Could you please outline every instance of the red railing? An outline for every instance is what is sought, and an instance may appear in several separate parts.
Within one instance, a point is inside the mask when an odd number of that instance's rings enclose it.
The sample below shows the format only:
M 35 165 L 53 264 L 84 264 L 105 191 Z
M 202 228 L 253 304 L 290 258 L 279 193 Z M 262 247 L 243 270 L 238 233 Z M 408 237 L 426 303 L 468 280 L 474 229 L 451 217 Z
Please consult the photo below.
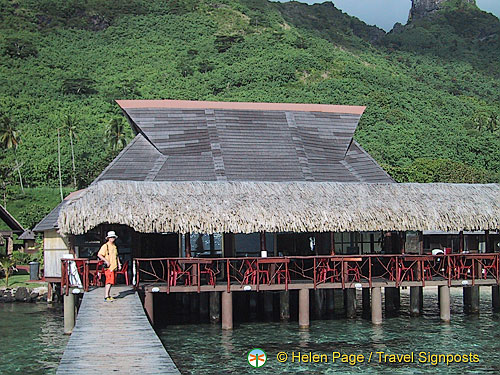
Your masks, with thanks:
M 68 295 L 70 287 L 82 287 L 84 291 L 88 291 L 89 285 L 89 265 L 90 261 L 86 258 L 76 258 L 72 259 L 61 259 L 61 293 Z M 80 281 L 80 284 L 77 282 Z
M 226 285 L 229 292 L 232 285 L 246 286 L 251 284 L 258 291 L 261 285 L 282 284 L 287 291 L 291 282 L 311 282 L 314 288 L 327 283 L 337 283 L 343 288 L 351 288 L 359 283 L 371 286 L 373 282 L 394 282 L 397 287 L 404 282 L 418 282 L 423 286 L 430 280 L 446 281 L 450 286 L 453 280 L 470 280 L 472 286 L 478 279 L 493 279 L 499 284 L 500 253 L 482 253 L 481 254 L 417 255 L 403 254 L 327 256 L 329 255 L 310 256 L 257 258 L 252 257 L 236 258 L 136 258 L 133 263 L 135 288 L 142 283 L 147 284 L 164 283 L 168 292 L 177 285 L 195 286 L 199 293 L 202 285 Z

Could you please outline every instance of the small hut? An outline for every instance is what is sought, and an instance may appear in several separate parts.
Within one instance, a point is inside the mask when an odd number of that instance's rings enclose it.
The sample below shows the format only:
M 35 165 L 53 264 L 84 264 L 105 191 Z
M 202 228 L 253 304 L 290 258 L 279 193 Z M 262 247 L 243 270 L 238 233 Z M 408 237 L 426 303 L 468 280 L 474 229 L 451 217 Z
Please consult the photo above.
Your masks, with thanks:
M 34 234 L 31 230 L 27 230 L 8 212 L 6 208 L 0 205 L 0 219 L 8 226 L 10 230 L 0 230 L 0 245 L 5 245 L 5 254 L 9 255 L 13 253 L 14 247 L 14 235 L 18 235 L 18 239 L 23 241 L 23 247 L 19 250 L 26 252 L 31 252 L 35 251 L 34 248 L 35 238 Z

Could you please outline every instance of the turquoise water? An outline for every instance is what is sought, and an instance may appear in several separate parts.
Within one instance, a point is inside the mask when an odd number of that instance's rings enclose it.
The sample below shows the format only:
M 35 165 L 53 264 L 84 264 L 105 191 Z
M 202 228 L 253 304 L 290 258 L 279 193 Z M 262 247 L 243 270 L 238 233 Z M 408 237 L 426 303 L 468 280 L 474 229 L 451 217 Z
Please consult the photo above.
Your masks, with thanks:
M 207 324 L 197 324 L 169 326 L 159 331 L 161 338 L 169 353 L 183 374 L 216 374 L 220 373 L 261 374 L 331 374 L 335 373 L 350 374 L 358 373 L 381 374 L 500 374 L 498 355 L 500 348 L 500 316 L 491 313 L 491 293 L 488 288 L 481 292 L 481 316 L 464 316 L 461 289 L 452 289 L 452 323 L 440 323 L 436 292 L 426 291 L 424 297 L 424 317 L 411 318 L 407 315 L 409 300 L 407 293 L 401 295 L 401 313 L 398 317 L 386 319 L 379 328 L 360 317 L 356 319 L 312 320 L 310 330 L 300 331 L 296 322 L 284 323 L 242 323 L 237 325 L 233 331 L 223 332 L 220 327 Z M 418 363 L 418 355 L 420 351 L 432 354 L 478 354 L 479 363 L 438 364 Z M 389 354 L 414 354 L 415 363 L 378 363 L 377 352 Z M 298 353 L 326 354 L 327 363 L 292 363 L 290 359 L 293 352 Z M 254 348 L 260 348 L 267 353 L 267 362 L 258 369 L 252 368 L 247 361 L 247 353 Z M 365 362 L 352 365 L 332 361 L 333 351 L 349 354 L 365 355 Z M 276 357 L 279 352 L 287 352 L 288 362 L 279 363 Z M 369 352 L 373 352 L 371 363 L 367 363 Z
M 0 303 L 0 374 L 31 374 L 35 375 L 54 374 L 69 337 L 63 335 L 63 318 L 62 309 L 59 304 L 54 308 L 50 308 L 44 303 L 33 304 L 29 303 Z

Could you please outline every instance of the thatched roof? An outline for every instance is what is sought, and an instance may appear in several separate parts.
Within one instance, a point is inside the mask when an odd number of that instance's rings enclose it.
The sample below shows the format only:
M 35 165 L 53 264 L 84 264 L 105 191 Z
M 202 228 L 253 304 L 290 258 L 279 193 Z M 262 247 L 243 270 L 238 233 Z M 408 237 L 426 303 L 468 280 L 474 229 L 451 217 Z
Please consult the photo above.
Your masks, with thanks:
M 229 232 L 241 233 L 286 231 L 297 232 L 332 231 L 417 230 L 492 230 L 500 228 L 500 185 L 452 184 L 341 183 L 333 182 L 157 182 L 102 181 L 92 185 L 79 197 L 62 207 L 58 220 L 59 230 L 65 233 L 81 234 L 102 223 L 125 224 L 140 232 L 196 232 L 200 233 Z

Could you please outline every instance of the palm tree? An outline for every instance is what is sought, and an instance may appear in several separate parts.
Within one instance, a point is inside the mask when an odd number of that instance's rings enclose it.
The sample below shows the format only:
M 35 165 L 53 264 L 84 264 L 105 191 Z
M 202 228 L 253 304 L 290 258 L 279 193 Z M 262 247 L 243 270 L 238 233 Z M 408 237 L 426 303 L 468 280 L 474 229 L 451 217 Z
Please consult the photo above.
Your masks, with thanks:
M 77 130 L 77 126 L 78 124 L 75 117 L 74 117 L 70 115 L 66 115 L 64 118 L 63 123 L 63 128 L 68 131 L 70 138 L 71 151 L 72 157 L 73 179 L 74 188 L 77 189 L 76 176 L 75 158 L 74 149 L 73 138 L 77 139 L 78 134 Z
M 118 150 L 126 146 L 127 140 L 124 130 L 124 126 L 123 122 L 121 118 L 113 118 L 109 123 L 106 132 L 106 138 L 110 147 L 114 151 Z
M 60 128 L 57 128 L 57 134 L 58 154 L 58 163 L 59 181 L 60 193 L 61 199 L 61 203 L 64 199 L 62 187 L 62 182 L 61 163 L 61 158 L 60 139 Z
M 15 168 L 18 172 L 20 184 L 22 191 L 24 191 L 23 183 L 21 173 L 21 165 L 18 163 L 16 150 L 20 143 L 20 139 L 18 134 L 12 121 L 8 117 L 4 115 L 1 119 L 0 124 L 0 143 L 3 148 L 8 149 L 13 149 L 14 153 L 15 162 L 16 164 Z
M 14 269 L 15 263 L 13 259 L 9 257 L 5 257 L 0 259 L 0 269 L 4 271 L 5 275 L 5 286 L 8 287 L 9 285 L 9 277 L 11 273 Z

